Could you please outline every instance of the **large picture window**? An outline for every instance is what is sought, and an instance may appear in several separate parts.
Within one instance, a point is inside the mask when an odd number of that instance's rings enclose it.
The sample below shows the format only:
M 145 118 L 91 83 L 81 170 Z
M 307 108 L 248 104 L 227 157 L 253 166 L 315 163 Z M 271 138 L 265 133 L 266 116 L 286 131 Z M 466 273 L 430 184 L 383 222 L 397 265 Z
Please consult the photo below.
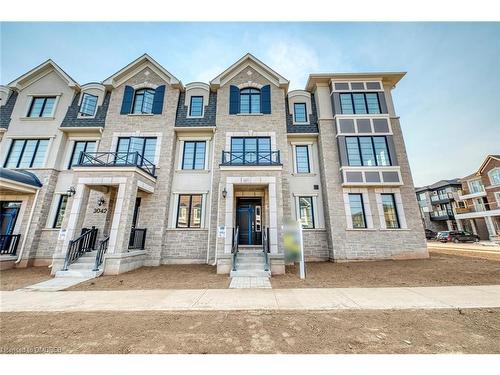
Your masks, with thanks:
M 381 114 L 379 99 L 377 93 L 341 93 L 340 98 L 341 110 L 342 114 Z
M 8 168 L 39 168 L 43 167 L 48 146 L 49 140 L 45 139 L 37 139 L 21 140 L 16 139 L 12 143 L 4 166 Z
M 394 194 L 391 193 L 387 194 L 381 194 L 381 198 L 384 215 L 385 223 L 387 229 L 396 229 L 400 228 L 400 224 L 397 210 L 395 200 Z
M 75 141 L 75 142 L 68 169 L 70 169 L 75 165 L 79 163 L 82 152 L 95 152 L 96 150 L 96 141 Z
M 205 168 L 205 161 L 206 141 L 184 141 L 183 159 L 182 164 L 182 169 L 187 169 L 200 170 Z
M 309 196 L 305 196 L 303 197 L 299 197 L 299 219 L 301 222 L 304 229 L 315 229 L 314 215 L 313 198 Z
M 35 97 L 32 99 L 30 107 L 28 113 L 27 117 L 52 117 L 54 109 L 56 99 L 55 95 L 50 97 Z
M 365 215 L 363 198 L 362 194 L 349 194 L 349 201 L 353 228 L 357 229 L 360 228 L 367 228 L 366 220 Z
M 259 89 L 251 88 L 247 88 L 240 91 L 240 113 L 261 113 L 261 93 Z
M 176 224 L 177 228 L 201 228 L 202 206 L 202 195 L 179 195 L 178 207 L 177 216 L 177 220 Z
M 151 89 L 140 89 L 135 92 L 134 100 L 133 105 L 133 109 L 132 113 L 137 114 L 151 114 L 153 109 L 153 103 L 155 94 L 155 90 Z
M 346 137 L 346 146 L 349 166 L 390 166 L 391 164 L 386 138 L 382 136 L 378 137 Z

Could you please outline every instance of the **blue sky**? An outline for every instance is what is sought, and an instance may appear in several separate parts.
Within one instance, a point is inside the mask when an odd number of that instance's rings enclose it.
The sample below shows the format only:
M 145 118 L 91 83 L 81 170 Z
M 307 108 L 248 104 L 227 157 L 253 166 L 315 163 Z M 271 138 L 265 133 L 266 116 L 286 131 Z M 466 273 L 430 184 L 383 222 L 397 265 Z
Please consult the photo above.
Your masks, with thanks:
M 486 154 L 500 154 L 500 23 L 335 23 L 1 23 L 1 83 L 5 84 L 48 58 L 52 58 L 69 74 L 80 83 L 103 80 L 146 51 L 173 74 L 185 83 L 201 80 L 207 82 L 249 51 L 291 81 L 290 89 L 303 88 L 309 73 L 333 72 L 388 71 L 408 71 L 407 75 L 393 92 L 396 110 L 400 117 L 415 184 L 420 185 L 428 184 L 444 178 L 462 177 L 476 171 Z

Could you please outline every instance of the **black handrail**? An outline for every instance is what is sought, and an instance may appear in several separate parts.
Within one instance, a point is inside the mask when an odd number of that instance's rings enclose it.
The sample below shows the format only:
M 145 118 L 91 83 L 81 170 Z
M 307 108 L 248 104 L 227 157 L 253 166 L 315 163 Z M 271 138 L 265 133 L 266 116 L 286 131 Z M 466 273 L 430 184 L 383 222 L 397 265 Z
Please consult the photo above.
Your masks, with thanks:
M 96 242 L 97 236 L 97 228 L 93 227 L 84 233 L 74 240 L 70 240 L 64 263 L 63 271 L 67 271 L 70 264 L 74 263 L 78 259 L 86 252 L 94 250 Z
M 265 227 L 264 226 L 263 231 L 262 247 L 263 251 L 265 260 L 265 271 L 269 271 L 270 266 L 269 263 L 269 257 L 268 255 L 270 251 L 269 236 L 269 228 Z
M 145 228 L 132 228 L 131 231 L 129 240 L 129 244 L 128 249 L 144 250 L 145 246 L 146 235 L 147 229 Z
M 18 245 L 20 238 L 21 235 L 19 234 L 14 235 L 10 234 L 11 235 L 0 235 L 0 254 L 3 255 L 12 255 L 12 256 L 16 255 Z
M 156 177 L 155 173 L 156 171 L 156 166 L 138 152 L 81 152 L 78 163 L 76 166 L 81 167 L 97 166 L 102 167 L 129 166 L 134 166 L 139 168 L 154 177 Z
M 93 271 L 98 271 L 100 266 L 103 262 L 104 255 L 106 252 L 108 247 L 109 241 L 109 237 L 108 237 L 101 241 L 100 242 L 100 243 L 98 251 L 97 251 L 95 263 Z
M 222 151 L 222 157 L 220 165 L 232 165 L 236 166 L 249 165 L 281 165 L 280 156 L 280 150 L 276 151 L 247 151 L 243 152 L 229 151 Z
M 233 237 L 231 253 L 232 253 L 232 270 L 236 272 L 236 260 L 238 251 L 239 243 L 239 227 L 235 227 L 237 228 L 233 228 Z

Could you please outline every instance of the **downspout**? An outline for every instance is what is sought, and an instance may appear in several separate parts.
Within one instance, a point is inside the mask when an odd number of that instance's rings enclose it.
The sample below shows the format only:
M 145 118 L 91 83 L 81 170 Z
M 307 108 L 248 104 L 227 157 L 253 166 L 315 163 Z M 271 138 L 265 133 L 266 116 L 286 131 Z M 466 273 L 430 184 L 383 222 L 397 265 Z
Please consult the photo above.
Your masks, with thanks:
M 220 183 L 219 183 L 217 191 L 218 193 L 217 198 L 218 196 L 217 203 L 217 214 L 216 218 L 217 224 L 219 223 L 220 213 L 220 198 L 221 194 L 220 187 Z M 216 266 L 217 264 L 217 252 L 218 238 L 219 238 L 217 234 L 215 242 L 215 253 L 214 262 L 212 265 L 212 266 Z
M 29 217 L 28 222 L 23 239 L 21 246 L 21 248 L 17 259 L 14 264 L 18 264 L 21 261 L 25 246 L 25 245 L 30 228 L 32 221 L 33 216 L 40 190 L 39 188 L 36 192 L 31 211 Z
M 213 195 L 213 181 L 214 175 L 215 161 L 215 157 L 216 133 L 217 135 L 215 128 L 214 130 L 214 134 L 212 144 L 211 168 L 210 179 L 210 191 L 208 195 L 210 196 L 210 199 L 208 203 L 210 204 L 210 209 L 211 211 L 211 207 Z M 208 233 L 207 252 L 207 256 L 206 263 L 209 264 L 210 251 L 211 233 L 211 214 L 208 221 Z M 208 205 L 207 203 L 206 208 Z M 205 214 L 206 216 L 206 211 Z

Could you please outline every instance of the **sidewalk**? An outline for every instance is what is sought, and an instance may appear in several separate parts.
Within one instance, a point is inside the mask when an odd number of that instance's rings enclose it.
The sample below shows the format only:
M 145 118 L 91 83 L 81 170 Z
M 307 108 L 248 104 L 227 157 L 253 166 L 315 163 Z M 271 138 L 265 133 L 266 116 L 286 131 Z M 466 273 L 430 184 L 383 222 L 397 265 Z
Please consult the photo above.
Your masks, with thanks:
M 500 308 L 500 284 L 480 286 L 415 287 L 409 288 L 341 288 L 305 289 L 243 289 L 163 290 L 99 291 L 44 292 L 22 291 L 0 291 L 0 312 L 35 311 L 179 311 L 191 310 L 196 311 L 263 310 L 336 310 L 359 309 L 438 309 L 461 308 Z

